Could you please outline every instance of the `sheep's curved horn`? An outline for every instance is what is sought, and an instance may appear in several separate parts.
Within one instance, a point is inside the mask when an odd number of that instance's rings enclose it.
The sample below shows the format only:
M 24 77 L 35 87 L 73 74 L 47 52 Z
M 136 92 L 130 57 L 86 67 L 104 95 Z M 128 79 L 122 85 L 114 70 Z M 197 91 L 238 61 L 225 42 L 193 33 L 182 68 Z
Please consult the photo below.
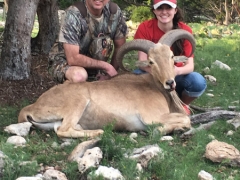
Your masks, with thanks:
M 169 46 L 170 48 L 174 42 L 180 39 L 186 39 L 191 43 L 192 47 L 192 51 L 189 57 L 194 53 L 196 46 L 196 44 L 195 39 L 193 35 L 187 31 L 182 29 L 174 29 L 176 30 L 172 30 L 164 34 L 159 41 L 159 43 L 161 43 Z
M 135 40 L 128 42 L 127 42 L 123 45 L 122 45 L 117 54 L 116 57 L 118 64 L 122 70 L 127 71 L 128 71 L 123 65 L 123 59 L 124 55 L 130 51 L 134 50 L 146 52 L 144 53 L 148 54 L 148 50 L 153 47 L 156 44 L 148 40 L 142 39 L 135 39 Z M 195 40 L 192 34 L 185 30 L 179 29 L 174 29 L 176 30 L 172 30 L 163 35 L 159 42 L 160 43 L 167 45 L 170 47 L 171 47 L 174 42 L 180 39 L 188 39 L 192 46 L 192 51 L 190 56 L 192 55 L 195 50 L 196 44 Z
M 124 55 L 130 51 L 135 50 L 140 51 L 144 51 L 142 52 L 148 53 L 148 50 L 153 47 L 154 47 L 155 43 L 152 42 L 148 40 L 142 39 L 137 39 L 127 42 L 120 47 L 118 52 L 116 56 L 117 62 L 118 60 L 118 65 L 121 67 L 119 68 L 125 71 L 129 71 L 123 66 L 123 59 Z

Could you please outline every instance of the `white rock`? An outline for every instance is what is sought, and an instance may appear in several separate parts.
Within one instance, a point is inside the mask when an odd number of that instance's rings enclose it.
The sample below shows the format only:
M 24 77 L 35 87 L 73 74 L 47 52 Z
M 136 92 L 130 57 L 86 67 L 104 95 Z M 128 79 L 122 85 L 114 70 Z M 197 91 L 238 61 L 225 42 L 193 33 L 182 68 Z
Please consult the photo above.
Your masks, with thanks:
M 206 95 L 210 97 L 214 97 L 214 94 L 210 93 L 206 93 Z
M 12 136 L 7 139 L 7 143 L 13 144 L 17 146 L 21 146 L 26 144 L 26 140 L 22 137 L 20 136 Z
M 203 70 L 204 73 L 207 74 L 210 72 L 210 71 L 209 67 L 205 67 Z
M 218 60 L 216 60 L 212 65 L 212 67 L 216 67 L 216 66 L 220 68 L 221 69 L 225 70 L 229 70 L 230 72 L 231 68 L 226 64 L 225 64 Z
M 233 111 L 237 109 L 239 107 L 237 106 L 228 106 L 228 110 Z
M 240 117 L 236 117 L 232 119 L 227 121 L 227 123 L 228 123 L 232 124 L 235 128 L 236 130 L 240 125 Z
M 129 137 L 134 139 L 135 138 L 139 137 L 138 136 L 138 134 L 136 133 L 131 133 Z
M 73 143 L 69 142 L 64 142 L 59 146 L 62 148 L 67 147 L 65 146 L 69 146 Z
M 217 81 L 215 77 L 211 75 L 205 75 L 204 77 L 211 82 L 214 83 Z
M 40 177 L 20 177 L 15 180 L 44 180 Z
M 57 180 L 68 180 L 65 174 L 57 170 L 53 170 L 49 169 L 51 170 L 46 170 L 44 174 L 43 173 L 44 180 L 54 180 L 52 179 Z
M 213 176 L 207 172 L 203 170 L 201 170 L 198 174 L 198 179 L 201 180 L 213 180 Z
M 96 145 L 99 141 L 99 139 L 91 139 L 93 140 L 85 141 L 77 145 L 71 153 L 68 158 L 69 161 L 77 161 L 77 159 L 82 157 L 88 148 L 89 149 L 90 149 L 96 146 Z
M 57 142 L 53 142 L 51 146 L 52 148 L 57 149 L 59 146 Z
M 142 164 L 141 165 L 144 167 L 147 167 L 149 160 L 150 160 L 155 157 L 158 157 L 162 159 L 164 158 L 164 154 L 162 149 L 156 144 L 154 145 L 148 145 L 141 148 L 137 148 L 133 150 L 133 151 L 130 155 L 126 154 L 123 155 L 127 158 L 138 160 L 136 161 Z
M 135 143 L 139 143 L 134 139 L 138 137 L 137 133 L 131 133 L 129 137 L 131 139 L 129 140 Z
M 162 136 L 160 140 L 163 141 L 172 141 L 173 139 L 173 137 L 171 136 L 163 136 L 163 138 Z
M 4 161 L 6 157 L 6 155 L 4 155 L 4 154 L 1 150 L 0 153 L 0 173 L 1 173 L 4 167 L 5 162 Z
M 38 174 L 34 177 L 38 177 L 43 179 L 43 175 L 42 174 Z
M 100 148 L 99 147 L 95 147 L 91 149 L 87 149 L 82 158 L 78 158 L 77 160 L 78 166 L 78 170 L 82 173 L 84 172 L 91 167 L 98 167 L 99 164 L 102 158 L 103 153 L 102 152 Z
M 214 140 L 216 139 L 214 135 L 210 134 L 208 136 L 209 139 Z
M 5 131 L 9 133 L 18 135 L 19 136 L 25 136 L 29 134 L 30 129 L 32 125 L 30 122 L 23 122 L 25 123 L 12 124 L 8 126 L 5 127 L 4 130 Z
M 92 177 L 92 175 L 94 179 L 95 176 L 99 176 L 101 175 L 105 178 L 103 179 L 112 180 L 124 180 L 124 178 L 118 169 L 115 169 L 111 167 L 101 166 L 99 166 L 99 167 L 96 171 L 89 175 L 87 179 L 89 180 L 93 180 Z
M 228 136 L 232 136 L 234 133 L 234 131 L 230 130 L 229 130 L 226 135 Z
M 142 173 L 143 172 L 143 168 L 140 163 L 137 163 L 136 168 L 138 172 Z

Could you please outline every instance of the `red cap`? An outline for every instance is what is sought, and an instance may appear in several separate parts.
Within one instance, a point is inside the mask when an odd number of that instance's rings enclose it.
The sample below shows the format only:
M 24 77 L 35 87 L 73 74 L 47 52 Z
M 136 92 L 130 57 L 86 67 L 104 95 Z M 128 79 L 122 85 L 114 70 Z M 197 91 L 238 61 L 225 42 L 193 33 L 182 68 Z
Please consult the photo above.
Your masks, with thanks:
M 177 6 L 177 0 L 154 0 L 153 4 L 153 8 L 156 9 L 163 4 L 167 4 L 171 6 L 172 8 L 176 8 Z

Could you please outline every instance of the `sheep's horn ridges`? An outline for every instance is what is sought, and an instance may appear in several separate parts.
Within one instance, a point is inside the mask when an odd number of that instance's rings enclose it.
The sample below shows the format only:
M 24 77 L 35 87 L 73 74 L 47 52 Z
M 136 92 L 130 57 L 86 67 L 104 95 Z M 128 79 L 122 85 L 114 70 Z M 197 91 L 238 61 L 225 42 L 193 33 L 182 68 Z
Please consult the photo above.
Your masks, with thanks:
M 124 55 L 130 51 L 135 50 L 140 51 L 144 51 L 142 52 L 148 53 L 148 50 L 156 44 L 148 40 L 142 39 L 135 39 L 135 40 L 128 42 L 127 42 L 123 45 L 122 45 L 117 54 L 116 58 L 121 69 L 125 71 L 129 71 L 123 66 L 123 59 Z M 135 59 L 131 58 L 130 61 L 135 61 L 138 59 Z
M 146 53 L 148 53 L 149 49 L 153 47 L 156 44 L 148 40 L 142 39 L 136 39 L 128 42 L 127 42 L 123 45 L 122 45 L 117 54 L 116 58 L 121 69 L 125 71 L 129 71 L 123 66 L 123 59 L 124 55 L 130 51 L 134 50 L 138 51 L 142 51 Z M 192 34 L 185 30 L 181 29 L 174 29 L 176 30 L 172 30 L 163 35 L 159 42 L 160 43 L 167 45 L 171 47 L 174 42 L 180 39 L 186 39 L 191 43 L 192 47 L 192 51 L 190 56 L 194 53 L 196 45 L 195 39 L 194 38 Z M 130 61 L 135 61 L 135 59 L 130 59 Z
M 196 44 L 194 36 L 189 32 L 185 30 L 181 29 L 174 29 L 176 30 L 172 30 L 163 35 L 159 41 L 159 43 L 165 44 L 171 47 L 174 42 L 180 39 L 186 39 L 190 42 L 192 47 L 192 51 L 190 55 L 190 56 L 194 53 L 196 46 Z

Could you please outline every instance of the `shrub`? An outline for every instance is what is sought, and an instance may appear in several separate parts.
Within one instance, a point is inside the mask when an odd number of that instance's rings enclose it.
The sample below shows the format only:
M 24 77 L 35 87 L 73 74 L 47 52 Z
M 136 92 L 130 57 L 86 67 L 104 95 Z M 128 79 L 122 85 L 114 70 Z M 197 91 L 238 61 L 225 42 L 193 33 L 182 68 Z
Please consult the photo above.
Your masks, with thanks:
M 150 8 L 145 6 L 138 6 L 140 7 L 135 6 L 131 6 L 127 8 L 127 11 L 130 12 L 131 16 L 130 20 L 131 19 L 134 22 L 142 22 L 148 19 L 151 19 L 153 17 L 153 13 L 152 13 Z

